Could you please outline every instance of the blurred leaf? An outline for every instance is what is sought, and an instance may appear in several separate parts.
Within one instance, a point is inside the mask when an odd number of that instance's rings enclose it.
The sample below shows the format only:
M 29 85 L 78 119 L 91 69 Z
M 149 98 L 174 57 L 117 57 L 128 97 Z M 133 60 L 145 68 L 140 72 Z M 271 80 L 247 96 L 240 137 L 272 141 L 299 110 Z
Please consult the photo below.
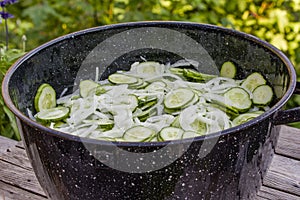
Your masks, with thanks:
M 0 134 L 3 136 L 17 140 L 21 140 L 20 135 L 17 126 L 15 117 L 13 113 L 5 106 L 4 101 L 2 95 L 0 95 Z M 0 43 L 0 53 L 1 51 L 0 58 L 0 87 L 2 84 L 2 82 L 4 75 L 9 67 L 11 66 L 14 61 L 26 53 L 21 50 L 17 49 L 12 49 L 6 50 L 3 44 Z
M 247 3 L 246 0 L 242 0 L 240 1 L 236 1 L 238 6 L 238 8 L 240 12 L 244 12 L 245 11 L 247 7 Z
M 284 35 L 280 34 L 276 34 L 270 42 L 272 44 L 278 48 L 284 51 L 286 51 L 288 48 L 288 44 L 284 37 Z
M 19 140 L 21 139 L 20 136 L 17 125 L 15 116 L 14 115 L 5 105 L 3 108 L 3 109 L 5 113 L 8 117 L 9 118 L 10 126 L 12 127 L 13 131 L 14 139 Z

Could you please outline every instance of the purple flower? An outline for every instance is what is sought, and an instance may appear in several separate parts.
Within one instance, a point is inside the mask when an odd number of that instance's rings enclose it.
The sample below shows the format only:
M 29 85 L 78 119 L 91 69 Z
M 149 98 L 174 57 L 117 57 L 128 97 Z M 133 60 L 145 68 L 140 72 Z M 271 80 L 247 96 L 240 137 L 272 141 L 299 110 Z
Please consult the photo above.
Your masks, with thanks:
M 17 0 L 4 0 L 0 2 L 0 5 L 2 8 L 6 6 L 6 5 L 13 4 L 17 2 Z
M 7 12 L 2 12 L 0 11 L 1 18 L 4 19 L 12 18 L 15 17 L 11 14 Z

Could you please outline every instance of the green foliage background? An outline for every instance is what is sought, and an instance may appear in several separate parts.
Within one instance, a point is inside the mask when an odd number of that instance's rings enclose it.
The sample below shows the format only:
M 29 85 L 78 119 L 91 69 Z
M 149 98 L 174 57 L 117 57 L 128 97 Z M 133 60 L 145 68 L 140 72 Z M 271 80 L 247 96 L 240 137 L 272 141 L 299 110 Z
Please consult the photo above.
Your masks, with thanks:
M 65 34 L 87 28 L 109 24 L 133 21 L 158 20 L 188 21 L 213 24 L 230 28 L 249 33 L 269 42 L 283 51 L 290 59 L 294 64 L 298 76 L 300 81 L 300 0 L 190 0 L 74 0 L 70 1 L 54 0 L 22 0 L 7 9 L 16 17 L 9 20 L 10 38 L 10 46 L 13 48 L 22 48 L 22 42 L 21 38 L 24 33 L 27 37 L 27 50 L 32 49 L 52 39 Z M 300 106 L 300 96 L 293 96 L 287 107 Z M 1 26 L 2 30 L 0 34 L 1 42 L 4 43 L 4 26 Z M 3 130 L 0 126 L 0 134 Z

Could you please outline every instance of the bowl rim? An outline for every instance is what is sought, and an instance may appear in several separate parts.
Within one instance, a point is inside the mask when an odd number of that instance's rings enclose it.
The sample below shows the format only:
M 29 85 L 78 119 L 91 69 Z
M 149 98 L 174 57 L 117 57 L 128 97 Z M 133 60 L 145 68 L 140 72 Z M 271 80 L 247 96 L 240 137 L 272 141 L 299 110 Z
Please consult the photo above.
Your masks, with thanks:
M 109 145 L 113 144 L 119 146 L 129 147 L 138 146 L 164 146 L 170 144 L 179 144 L 194 141 L 201 141 L 227 135 L 236 133 L 255 125 L 260 122 L 275 115 L 277 111 L 279 111 L 290 98 L 295 90 L 296 84 L 296 73 L 292 63 L 291 62 L 284 53 L 274 46 L 267 42 L 255 36 L 239 31 L 220 26 L 195 22 L 179 21 L 140 21 L 136 22 L 129 22 L 113 24 L 89 28 L 78 31 L 61 36 L 47 42 L 33 49 L 17 60 L 8 70 L 3 79 L 2 86 L 2 94 L 4 101 L 7 106 L 14 114 L 17 118 L 17 120 L 25 123 L 30 126 L 38 129 L 42 132 L 64 139 L 80 142 L 94 144 Z M 62 41 L 86 34 L 95 32 L 128 27 L 145 27 L 147 26 L 151 27 L 164 26 L 178 26 L 196 28 L 201 30 L 220 31 L 256 44 L 271 52 L 282 61 L 288 72 L 290 78 L 288 86 L 286 91 L 279 101 L 274 104 L 270 109 L 254 119 L 235 127 L 234 127 L 206 135 L 184 139 L 159 142 L 135 142 L 113 141 L 106 141 L 97 139 L 87 138 L 77 136 L 55 130 L 42 125 L 39 123 L 32 120 L 20 111 L 14 104 L 9 94 L 9 86 L 10 78 L 23 62 L 30 58 L 44 49 Z M 18 122 L 18 126 L 21 133 L 20 123 Z

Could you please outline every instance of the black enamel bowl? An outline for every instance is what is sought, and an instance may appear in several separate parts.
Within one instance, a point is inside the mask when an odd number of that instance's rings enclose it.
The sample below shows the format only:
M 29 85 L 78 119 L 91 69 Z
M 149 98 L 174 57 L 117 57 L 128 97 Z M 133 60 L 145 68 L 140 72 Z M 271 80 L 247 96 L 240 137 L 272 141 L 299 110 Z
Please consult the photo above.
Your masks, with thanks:
M 98 27 L 77 32 L 53 40 L 28 53 L 11 67 L 4 79 L 2 88 L 3 96 L 7 105 L 17 117 L 19 127 L 26 150 L 40 184 L 51 199 L 111 199 L 249 199 L 254 198 L 273 155 L 280 126 L 277 125 L 300 120 L 299 109 L 283 110 L 284 105 L 296 90 L 296 76 L 293 66 L 283 53 L 271 45 L 251 35 L 228 29 L 209 25 L 180 22 L 138 22 Z M 258 71 L 264 75 L 274 90 L 276 96 L 271 108 L 262 115 L 242 125 L 208 135 L 179 141 L 138 143 L 100 141 L 91 139 L 83 138 L 52 130 L 30 119 L 28 110 L 34 112 L 33 103 L 34 96 L 39 85 L 46 82 L 52 85 L 59 95 L 66 88 L 72 91 L 80 79 L 95 78 L 95 68 L 99 67 L 99 78 L 104 79 L 109 74 L 118 70 L 127 70 L 132 62 L 144 59 L 162 62 L 174 62 L 183 58 L 199 61 L 199 70 L 206 72 L 217 73 L 222 63 L 229 60 L 235 63 L 244 76 L 254 71 Z

